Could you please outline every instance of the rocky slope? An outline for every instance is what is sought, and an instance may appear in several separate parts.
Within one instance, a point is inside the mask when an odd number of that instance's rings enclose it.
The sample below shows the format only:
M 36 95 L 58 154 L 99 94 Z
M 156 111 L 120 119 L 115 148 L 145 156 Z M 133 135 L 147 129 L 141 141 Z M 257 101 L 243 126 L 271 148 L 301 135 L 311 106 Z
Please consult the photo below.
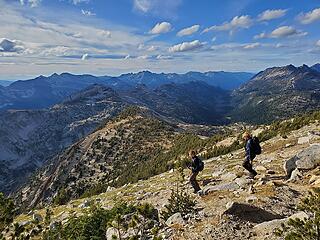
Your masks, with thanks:
M 229 92 L 216 87 L 211 86 L 204 82 L 194 82 L 196 81 L 182 84 L 178 84 L 172 83 L 163 85 L 153 90 L 148 89 L 145 85 L 140 85 L 129 91 L 122 94 L 123 98 L 136 104 L 145 106 L 155 111 L 174 119 L 178 119 L 184 122 L 200 124 L 222 124 L 228 122 L 224 115 L 231 110 Z
M 243 149 L 238 150 L 229 154 L 209 159 L 205 163 L 205 169 L 199 176 L 204 196 L 193 195 L 193 199 L 197 201 L 195 213 L 184 216 L 178 213 L 173 215 L 166 221 L 161 220 L 158 224 L 158 234 L 165 239 L 250 239 L 258 240 L 267 239 L 282 239 L 274 236 L 273 231 L 283 223 L 287 222 L 289 217 L 308 217 L 307 213 L 299 212 L 296 207 L 298 203 L 312 188 L 320 187 L 320 162 L 319 158 L 320 144 L 320 129 L 318 121 L 289 133 L 285 137 L 277 136 L 267 141 L 262 144 L 263 154 L 258 156 L 254 161 L 254 165 L 259 174 L 254 180 L 247 179 L 247 174 L 240 165 L 243 159 Z M 105 208 L 110 209 L 115 203 L 114 197 L 126 201 L 142 203 L 146 202 L 151 203 L 162 213 L 170 197 L 170 191 L 179 183 L 178 179 L 180 175 L 177 171 L 173 170 L 157 176 L 115 189 L 110 188 L 107 192 L 88 198 L 73 200 L 69 204 L 51 208 L 53 212 L 52 223 L 62 222 L 66 223 L 71 216 L 84 214 L 91 203 L 96 202 Z M 26 227 L 32 218 L 43 219 L 45 212 L 43 208 L 26 215 L 21 215 L 14 220 Z M 112 228 L 106 229 L 106 239 L 111 239 Z M 185 181 L 186 192 L 192 193 L 189 184 Z M 287 164 L 294 161 L 294 172 L 290 171 L 292 164 Z M 130 236 L 131 232 L 122 232 Z M 286 177 L 290 173 L 290 179 Z
M 192 124 L 196 123 L 211 124 L 225 123 L 224 113 L 228 110 L 229 102 L 228 93 L 221 89 L 210 86 L 202 82 L 193 82 L 185 84 L 168 84 L 153 90 L 141 86 L 129 91 L 123 91 L 117 92 L 103 85 L 94 85 L 66 97 L 63 102 L 48 109 L 38 110 L 11 110 L 2 113 L 0 117 L 0 129 L 2 133 L 0 137 L 0 165 L 1 163 L 0 191 L 11 192 L 24 181 L 25 177 L 44 164 L 47 160 L 52 159 L 55 155 L 91 132 L 100 124 L 122 111 L 125 106 L 136 105 L 146 107 L 156 114 L 173 122 L 183 124 L 187 123 Z M 24 174 L 19 174 L 22 170 Z
M 100 86 L 95 86 L 73 96 L 66 101 L 49 109 L 37 110 L 8 111 L 1 114 L 0 119 L 1 132 L 0 139 L 0 162 L 1 166 L 0 183 L 0 191 L 8 192 L 13 190 L 26 180 L 24 179 L 51 158 L 71 144 L 93 131 L 98 125 L 117 114 L 126 105 L 116 93 L 112 89 Z
M 109 187 L 116 186 L 149 176 L 147 172 L 160 171 L 156 168 L 162 168 L 166 169 L 166 162 L 159 158 L 159 151 L 166 151 L 171 146 L 175 133 L 178 129 L 166 122 L 157 119 L 149 111 L 138 108 L 129 108 L 123 112 L 116 118 L 108 122 L 97 130 L 73 145 L 64 152 L 53 159 L 50 165 L 41 170 L 34 178 L 30 185 L 23 189 L 21 199 L 22 203 L 29 206 L 34 206 L 40 203 L 51 202 L 58 192 L 63 190 L 69 198 L 77 198 L 90 191 L 104 191 Z M 149 165 L 149 169 L 141 170 L 147 165 Z
M 235 121 L 264 122 L 290 117 L 298 113 L 306 112 L 318 109 L 320 105 L 320 97 L 319 93 L 320 85 L 320 73 L 313 69 L 305 65 L 298 67 L 291 65 L 283 67 L 276 67 L 267 69 L 259 73 L 248 82 L 235 91 L 234 91 L 232 95 L 235 108 L 231 115 Z

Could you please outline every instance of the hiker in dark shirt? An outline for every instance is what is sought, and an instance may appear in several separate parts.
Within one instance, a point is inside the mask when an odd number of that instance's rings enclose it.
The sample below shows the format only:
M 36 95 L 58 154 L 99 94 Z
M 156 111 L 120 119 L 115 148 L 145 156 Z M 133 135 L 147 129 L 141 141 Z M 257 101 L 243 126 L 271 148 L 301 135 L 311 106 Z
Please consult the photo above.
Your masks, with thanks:
M 201 161 L 198 156 L 197 157 L 195 150 L 194 152 L 193 150 L 189 152 L 189 155 L 192 161 L 191 166 L 191 174 L 189 180 L 191 184 L 194 189 L 194 193 L 198 193 L 201 189 L 196 179 L 197 176 L 201 170 L 199 169 L 200 167 Z
M 252 164 L 253 159 L 256 157 L 253 140 L 251 135 L 249 132 L 245 132 L 243 135 L 243 140 L 246 142 L 245 147 L 245 159 L 242 165 L 250 173 L 250 177 L 253 178 L 257 175 L 257 172 L 253 169 Z

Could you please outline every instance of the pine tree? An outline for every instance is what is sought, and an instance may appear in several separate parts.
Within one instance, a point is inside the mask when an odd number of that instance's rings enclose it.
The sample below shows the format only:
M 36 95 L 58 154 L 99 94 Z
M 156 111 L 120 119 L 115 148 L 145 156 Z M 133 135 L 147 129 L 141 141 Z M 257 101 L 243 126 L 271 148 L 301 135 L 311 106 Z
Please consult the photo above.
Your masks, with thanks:
M 307 198 L 303 199 L 299 207 L 299 209 L 308 213 L 310 217 L 309 219 L 302 219 L 304 220 L 296 219 L 290 219 L 287 224 L 282 226 L 282 229 L 278 229 L 276 233 L 279 237 L 285 235 L 285 240 L 320 240 L 320 188 L 318 188 L 313 191 L 315 192 L 310 192 L 310 194 Z

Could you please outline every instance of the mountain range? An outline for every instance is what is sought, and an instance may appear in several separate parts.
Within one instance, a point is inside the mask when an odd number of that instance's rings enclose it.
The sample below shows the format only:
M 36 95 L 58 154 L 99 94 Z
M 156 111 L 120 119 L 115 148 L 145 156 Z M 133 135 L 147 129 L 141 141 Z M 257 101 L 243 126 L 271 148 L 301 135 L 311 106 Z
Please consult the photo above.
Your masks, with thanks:
M 155 74 L 148 72 L 122 75 L 122 78 L 106 77 L 96 77 L 88 75 L 55 74 L 49 77 L 41 76 L 33 80 L 15 82 L 8 87 L 0 87 L 0 95 L 5 96 L 9 94 L 12 98 L 2 97 L 2 107 L 7 100 L 7 106 L 18 106 L 15 110 L 3 110 L 0 116 L 0 163 L 1 167 L 0 190 L 8 193 L 18 189 L 35 170 L 41 168 L 45 170 L 49 163 L 53 166 L 60 166 L 61 159 L 72 159 L 77 163 L 79 155 L 70 155 L 66 150 L 87 141 L 88 136 L 93 136 L 99 126 L 102 127 L 126 108 L 133 105 L 145 108 L 160 125 L 174 126 L 174 131 L 170 130 L 173 135 L 185 132 L 181 127 L 186 124 L 217 125 L 235 122 L 265 123 L 275 120 L 318 109 L 320 104 L 319 90 L 320 84 L 320 73 L 316 70 L 316 66 L 310 67 L 304 65 L 300 67 L 289 66 L 269 68 L 257 74 L 234 90 L 226 89 L 208 83 L 209 78 L 205 77 L 196 81 L 190 77 L 186 81 L 179 77 L 169 83 L 164 80 L 172 78 L 176 74 Z M 122 145 L 110 150 L 110 154 L 115 156 L 120 162 L 126 159 L 116 154 Z M 128 124 L 125 129 L 135 128 L 140 129 L 144 126 Z M 187 73 L 198 79 L 198 73 Z M 58 176 L 64 167 L 60 167 L 57 171 Z M 122 132 L 127 130 L 121 128 L 115 128 Z M 151 78 L 150 83 L 146 84 L 147 78 Z M 158 144 L 158 151 L 164 151 Z M 130 139 L 121 139 L 126 143 Z M 57 187 L 52 194 L 57 194 Z M 31 109 L 18 110 L 23 107 Z M 204 72 L 203 76 L 211 74 Z M 37 180 L 37 174 L 32 176 Z M 157 80 L 151 77 L 160 77 Z
M 4 87 L 8 86 L 14 82 L 15 81 L 5 80 L 0 80 L 0 88 L 3 86 Z
M 310 111 L 318 109 L 320 106 L 320 72 L 316 70 L 318 65 L 311 67 L 305 65 L 298 67 L 291 65 L 281 67 L 277 67 L 269 68 L 259 73 L 248 82 L 237 89 L 232 94 L 233 105 L 237 107 L 232 112 L 232 118 L 236 121 L 249 121 L 259 123 L 269 122 L 274 120 L 287 118 L 296 114 Z
M 126 74 L 116 77 L 104 76 L 98 77 L 90 75 L 75 75 L 67 73 L 58 74 L 54 74 L 48 77 L 40 76 L 34 79 L 15 82 L 6 87 L 0 87 L 0 110 L 15 109 L 35 109 L 46 108 L 62 101 L 71 94 L 81 90 L 93 84 L 99 84 L 111 87 L 115 90 L 120 91 L 125 91 L 134 88 L 138 85 L 142 84 L 151 89 L 157 88 L 165 84 L 174 83 L 180 84 L 187 83 L 191 81 L 202 81 L 211 86 L 218 87 L 227 90 L 231 90 L 236 88 L 248 80 L 255 74 L 242 72 L 237 73 L 229 72 L 208 72 L 204 73 L 196 72 L 191 72 L 184 74 L 158 74 L 147 71 L 142 72 Z

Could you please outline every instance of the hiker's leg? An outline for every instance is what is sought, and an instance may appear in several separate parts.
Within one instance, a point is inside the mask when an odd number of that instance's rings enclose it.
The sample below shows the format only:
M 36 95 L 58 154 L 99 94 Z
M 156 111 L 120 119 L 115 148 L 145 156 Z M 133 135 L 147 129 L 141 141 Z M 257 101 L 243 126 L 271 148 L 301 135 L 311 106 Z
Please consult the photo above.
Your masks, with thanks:
M 244 159 L 243 166 L 246 170 L 250 172 L 251 175 L 256 176 L 257 174 L 257 172 L 252 168 L 252 164 L 246 159 L 245 161 Z
M 198 172 L 192 172 L 192 173 L 189 180 L 191 184 L 194 189 L 194 192 L 198 192 L 200 189 L 201 191 L 201 189 L 196 179 L 196 178 L 198 174 Z

